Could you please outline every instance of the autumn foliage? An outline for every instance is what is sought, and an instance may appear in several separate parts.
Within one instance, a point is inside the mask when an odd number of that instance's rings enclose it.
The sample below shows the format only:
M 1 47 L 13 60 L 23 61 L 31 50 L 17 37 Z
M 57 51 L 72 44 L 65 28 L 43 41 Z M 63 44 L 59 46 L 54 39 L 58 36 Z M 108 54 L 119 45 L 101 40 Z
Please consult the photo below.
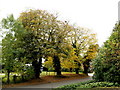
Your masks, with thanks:
M 33 72 L 34 73 L 32 78 L 39 78 L 40 74 L 40 68 L 43 66 L 51 70 L 51 69 L 58 73 L 57 74 L 57 75 L 61 75 L 61 69 L 65 68 L 66 69 L 71 70 L 75 70 L 77 75 L 81 69 L 86 70 L 85 71 L 86 75 L 88 72 L 89 64 L 93 58 L 95 58 L 97 51 L 98 45 L 96 44 L 97 42 L 96 35 L 92 33 L 89 29 L 72 25 L 71 25 L 66 21 L 62 21 L 58 20 L 57 16 L 53 15 L 46 11 L 42 10 L 27 10 L 29 11 L 22 12 L 19 17 L 18 19 L 14 19 L 14 16 L 12 15 L 2 20 L 2 26 L 3 30 L 7 28 L 8 31 L 2 41 L 2 45 L 3 49 L 2 48 L 3 54 L 3 65 L 5 65 L 4 71 L 5 70 L 8 74 L 8 78 L 11 71 L 15 71 L 15 73 L 19 68 L 23 71 L 20 72 L 23 77 L 24 75 L 25 74 L 21 72 L 24 72 L 23 67 L 24 69 L 25 64 L 32 64 Z M 43 64 L 42 61 L 44 58 L 45 62 Z M 19 65 L 21 62 L 22 67 Z M 16 69 L 14 70 L 12 69 L 16 67 Z M 85 69 L 85 65 L 87 68 Z

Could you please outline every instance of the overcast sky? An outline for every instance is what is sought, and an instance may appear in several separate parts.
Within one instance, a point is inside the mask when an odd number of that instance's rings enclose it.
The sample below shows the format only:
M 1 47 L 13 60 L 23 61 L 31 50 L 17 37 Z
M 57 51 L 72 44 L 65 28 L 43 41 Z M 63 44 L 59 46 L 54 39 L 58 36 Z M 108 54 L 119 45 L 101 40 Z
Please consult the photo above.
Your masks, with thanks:
M 90 29 L 93 30 L 94 33 L 97 33 L 97 36 L 99 45 L 102 45 L 105 40 L 109 37 L 114 26 L 118 19 L 118 4 L 119 0 L 0 0 L 0 19 L 9 15 L 10 14 L 12 14 L 17 18 L 21 12 L 26 10 L 27 9 L 31 8 L 38 9 L 46 10 L 50 12 L 51 13 L 58 13 L 59 19 L 61 20 L 65 20 L 70 21 L 71 24 L 75 24 L 78 26 L 85 27 Z

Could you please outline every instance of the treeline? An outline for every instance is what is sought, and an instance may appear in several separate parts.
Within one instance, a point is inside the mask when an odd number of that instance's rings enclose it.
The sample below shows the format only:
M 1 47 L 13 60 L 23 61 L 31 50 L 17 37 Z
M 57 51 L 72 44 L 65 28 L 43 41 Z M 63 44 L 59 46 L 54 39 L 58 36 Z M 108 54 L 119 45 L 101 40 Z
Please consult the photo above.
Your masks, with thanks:
M 4 66 L 4 72 L 5 70 L 7 77 L 8 75 L 8 83 L 9 81 L 10 72 L 13 71 L 18 73 L 23 77 L 23 79 L 26 74 L 31 78 L 39 78 L 41 73 L 40 69 L 42 65 L 42 61 L 43 57 L 45 59 L 45 63 L 43 63 L 44 67 L 49 68 L 47 69 L 52 69 L 58 74 L 56 75 L 61 75 L 61 69 L 75 70 L 76 74 L 79 74 L 79 70 L 81 70 L 82 69 L 85 74 L 87 74 L 91 59 L 93 59 L 96 55 L 98 47 L 97 43 L 96 45 L 97 40 L 95 36 L 97 36 L 95 34 L 91 33 L 89 29 L 84 28 L 71 25 L 66 21 L 62 21 L 58 20 L 56 16 L 47 12 L 48 11 L 40 10 L 27 10 L 29 11 L 22 12 L 19 17 L 16 20 L 13 15 L 8 16 L 8 17 L 3 19 L 1 23 L 3 33 L 5 31 L 6 34 L 2 40 L 2 63 Z M 30 69 L 26 68 L 28 70 L 25 74 L 24 68 L 25 69 L 26 64 L 32 64 L 32 65 Z

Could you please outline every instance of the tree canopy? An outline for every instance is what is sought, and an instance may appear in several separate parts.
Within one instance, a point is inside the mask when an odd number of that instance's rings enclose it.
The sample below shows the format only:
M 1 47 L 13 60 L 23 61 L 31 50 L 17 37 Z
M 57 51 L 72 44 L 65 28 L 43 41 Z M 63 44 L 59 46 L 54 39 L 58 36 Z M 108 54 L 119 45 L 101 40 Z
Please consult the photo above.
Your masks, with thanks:
M 76 74 L 78 74 L 80 69 L 82 69 L 83 64 L 87 64 L 86 63 L 85 61 L 89 61 L 95 57 L 97 51 L 97 47 L 96 40 L 97 42 L 96 35 L 92 33 L 91 33 L 89 29 L 84 28 L 71 25 L 66 21 L 62 21 L 58 20 L 57 16 L 51 14 L 44 10 L 34 10 L 30 9 L 30 10 L 22 12 L 19 17 L 16 20 L 13 15 L 8 16 L 8 17 L 3 19 L 1 23 L 3 32 L 5 30 L 7 31 L 2 41 L 2 59 L 3 63 L 5 66 L 4 70 L 7 71 L 8 75 L 8 83 L 9 81 L 9 76 L 11 71 L 19 72 L 24 80 L 24 78 L 25 73 L 24 69 L 27 63 L 32 65 L 30 69 L 29 68 L 27 74 L 30 75 L 28 72 L 31 69 L 33 73 L 31 77 L 32 78 L 39 78 L 41 73 L 40 68 L 41 70 L 42 65 L 47 68 L 48 68 L 48 70 L 52 68 L 56 73 L 57 71 L 57 75 L 61 75 L 61 70 L 64 68 L 69 70 L 74 69 L 76 69 Z M 44 64 L 42 64 L 42 59 L 46 59 L 45 60 Z

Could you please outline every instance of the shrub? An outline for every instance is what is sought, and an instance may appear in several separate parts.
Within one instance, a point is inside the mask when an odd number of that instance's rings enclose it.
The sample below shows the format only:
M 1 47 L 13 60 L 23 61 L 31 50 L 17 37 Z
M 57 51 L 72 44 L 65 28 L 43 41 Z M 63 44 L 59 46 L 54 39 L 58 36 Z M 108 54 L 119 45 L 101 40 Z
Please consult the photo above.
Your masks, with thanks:
M 67 85 L 62 86 L 55 89 L 53 90 L 74 90 L 79 86 L 90 83 L 95 82 L 94 80 L 89 80 L 91 81 L 87 81 L 78 83 Z
M 90 83 L 82 85 L 76 88 L 76 90 L 79 90 L 81 88 L 89 88 L 102 87 L 111 87 L 120 86 L 118 83 L 114 83 L 106 82 L 97 82 L 93 83 Z
M 15 83 L 17 83 L 22 82 L 20 76 L 16 76 L 16 77 L 15 81 L 13 76 L 15 75 L 11 75 L 10 78 L 10 83 L 9 81 L 10 84 Z M 6 77 L 2 77 L 2 84 L 8 84 L 7 81 L 7 77 L 5 76 Z
M 52 90 L 79 90 L 83 89 L 84 90 L 83 88 L 91 88 L 100 87 L 98 88 L 103 87 L 119 87 L 120 85 L 120 84 L 116 83 L 106 82 L 97 82 L 93 80 L 89 80 L 91 81 L 87 81 L 73 84 L 67 85 L 62 86 Z
M 26 69 L 26 71 L 24 73 L 23 77 L 25 81 L 28 80 L 32 79 L 33 77 L 34 79 L 34 70 L 32 66 L 28 66 Z

